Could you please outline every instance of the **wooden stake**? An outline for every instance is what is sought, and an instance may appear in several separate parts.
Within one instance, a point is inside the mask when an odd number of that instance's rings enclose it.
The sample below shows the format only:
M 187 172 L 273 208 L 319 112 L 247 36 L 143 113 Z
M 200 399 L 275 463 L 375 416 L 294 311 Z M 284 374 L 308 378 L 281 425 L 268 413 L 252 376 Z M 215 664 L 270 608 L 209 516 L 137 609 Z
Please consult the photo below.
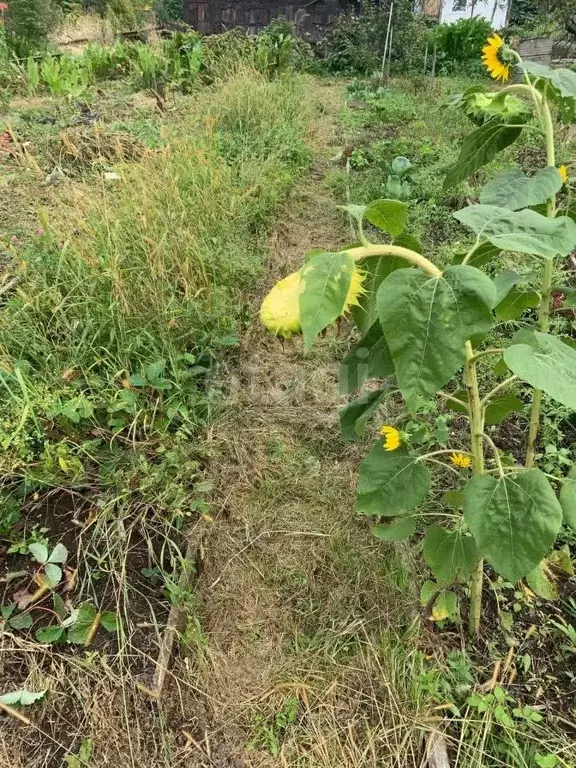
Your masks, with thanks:
M 171 608 L 162 640 L 157 662 L 152 689 L 153 696 L 159 700 L 161 697 L 166 677 L 171 660 L 175 640 L 184 630 L 186 618 L 186 612 L 180 603 L 174 603 Z M 184 591 L 190 589 L 197 575 L 197 564 L 200 558 L 202 532 L 198 531 L 194 535 L 190 534 L 182 566 L 182 571 L 178 583 L 179 590 Z
M 380 80 L 382 85 L 384 78 L 385 67 L 387 59 L 389 42 L 391 29 L 391 25 L 394 2 L 391 2 L 386 34 L 384 50 L 383 54 L 381 67 Z

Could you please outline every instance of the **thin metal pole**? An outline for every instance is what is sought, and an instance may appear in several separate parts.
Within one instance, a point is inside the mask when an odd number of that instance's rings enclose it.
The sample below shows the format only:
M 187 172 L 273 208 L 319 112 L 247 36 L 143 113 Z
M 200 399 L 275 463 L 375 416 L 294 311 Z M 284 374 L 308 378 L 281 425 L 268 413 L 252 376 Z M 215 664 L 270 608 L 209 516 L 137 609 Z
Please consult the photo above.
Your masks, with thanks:
M 424 61 L 423 71 L 423 75 L 425 78 L 426 74 L 429 48 L 428 42 L 426 45 Z

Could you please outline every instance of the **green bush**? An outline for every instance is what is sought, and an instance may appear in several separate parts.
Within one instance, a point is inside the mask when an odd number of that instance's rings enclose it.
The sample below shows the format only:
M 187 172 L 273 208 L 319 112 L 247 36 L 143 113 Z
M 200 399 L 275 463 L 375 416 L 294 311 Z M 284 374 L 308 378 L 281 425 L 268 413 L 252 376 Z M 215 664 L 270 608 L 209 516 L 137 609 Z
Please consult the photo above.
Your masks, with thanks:
M 481 52 L 486 40 L 492 33 L 492 27 L 489 21 L 480 17 L 461 19 L 454 23 L 437 25 L 432 34 L 432 41 L 437 47 L 437 71 L 453 74 L 473 74 L 482 72 Z
M 387 0 L 378 5 L 369 0 L 363 0 L 359 10 L 351 9 L 335 18 L 330 36 L 318 45 L 318 51 L 324 55 L 324 67 L 330 72 L 353 75 L 357 74 L 361 75 L 372 74 L 380 69 L 385 46 L 391 2 Z M 395 71 L 405 71 L 415 67 L 419 68 L 425 51 L 427 22 L 424 17 L 414 13 L 412 0 L 397 0 L 394 4 L 392 19 L 393 36 L 392 45 L 392 63 Z
M 17 56 L 23 58 L 31 54 L 45 50 L 48 46 L 48 36 L 58 23 L 60 16 L 58 9 L 53 0 L 10 0 L 8 8 L 4 13 L 7 43 Z
M 183 20 L 184 16 L 184 5 L 183 0 L 155 0 L 152 7 L 153 7 L 157 20 L 162 23 L 166 22 Z

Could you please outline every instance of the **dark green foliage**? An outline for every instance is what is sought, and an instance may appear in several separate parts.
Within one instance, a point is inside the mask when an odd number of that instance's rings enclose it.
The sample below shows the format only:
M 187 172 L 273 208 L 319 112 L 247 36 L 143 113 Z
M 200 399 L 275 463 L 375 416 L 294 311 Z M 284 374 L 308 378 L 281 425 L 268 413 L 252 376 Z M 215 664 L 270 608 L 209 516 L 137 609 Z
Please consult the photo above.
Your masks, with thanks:
M 47 49 L 48 44 L 48 35 L 55 27 L 60 17 L 57 7 L 52 0 L 11 0 L 8 8 L 4 14 L 7 43 L 17 56 L 22 57 Z
M 386 0 L 379 4 L 364 0 L 359 9 L 353 8 L 335 18 L 331 34 L 318 48 L 323 51 L 325 59 L 324 63 L 327 71 L 348 74 L 372 74 L 380 69 L 384 51 L 390 10 L 390 1 Z M 392 63 L 394 68 L 405 70 L 414 66 L 420 66 L 426 45 L 426 21 L 423 17 L 413 13 L 413 5 L 411 0 L 397 0 L 394 4 L 392 26 L 394 30 L 392 50 Z
M 481 50 L 492 31 L 490 21 L 480 17 L 473 18 L 461 19 L 454 23 L 438 25 L 432 34 L 432 41 L 437 47 L 438 64 L 436 69 L 448 73 L 461 74 L 465 73 L 470 74 L 482 72 Z
M 157 20 L 160 22 L 176 21 L 183 20 L 184 14 L 184 5 L 183 0 L 155 0 L 153 7 Z

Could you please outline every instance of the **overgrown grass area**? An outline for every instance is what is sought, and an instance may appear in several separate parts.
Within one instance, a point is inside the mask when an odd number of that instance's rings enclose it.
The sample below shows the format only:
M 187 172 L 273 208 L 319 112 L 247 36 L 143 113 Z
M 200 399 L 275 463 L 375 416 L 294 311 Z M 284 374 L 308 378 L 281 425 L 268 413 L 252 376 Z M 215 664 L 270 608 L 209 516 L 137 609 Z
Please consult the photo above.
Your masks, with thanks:
M 3 640 L 15 643 L 13 654 L 1 653 L 3 692 L 55 690 L 65 682 L 68 652 L 84 647 L 107 663 L 120 696 L 135 666 L 142 685 L 150 686 L 169 609 L 188 595 L 179 580 L 192 566 L 185 558 L 189 529 L 203 517 L 209 520 L 206 431 L 221 407 L 228 383 L 225 371 L 251 312 L 245 300 L 261 274 L 268 233 L 282 200 L 310 164 L 309 131 L 317 106 L 306 95 L 308 82 L 290 72 L 273 80 L 240 62 L 230 76 L 171 103 L 160 113 L 153 97 L 136 99 L 119 84 L 90 95 L 89 104 L 47 98 L 21 102 L 4 118 L 2 168 L 8 215 L 2 233 L 2 317 L 0 325 L 1 487 L 0 516 Z M 51 707 L 42 730 L 48 751 L 38 760 L 59 759 L 82 741 L 58 735 L 59 712 Z M 21 668 L 23 647 L 32 640 L 38 650 Z M 75 691 L 73 709 L 81 716 L 87 696 Z M 47 643 L 51 645 L 52 673 L 43 665 Z M 10 763 L 31 765 L 24 752 Z
M 275 281 L 301 267 L 303 256 L 319 246 L 335 254 L 359 234 L 343 206 L 396 197 L 408 203 L 409 248 L 418 248 L 444 269 L 473 245 L 468 231 L 453 217 L 497 170 L 514 165 L 530 173 L 543 164 L 537 139 L 532 132 L 469 180 L 447 191 L 442 181 L 470 127 L 464 114 L 445 105 L 474 81 L 462 78 L 398 78 L 385 84 L 312 78 L 292 72 L 279 41 L 258 55 L 257 45 L 226 34 L 203 44 L 204 74 L 173 86 L 159 81 L 167 46 L 138 52 L 139 65 L 64 95 L 23 89 L 5 110 L 0 122 L 0 172 L 6 213 L 0 237 L 0 765 L 14 768 L 102 766 L 272 768 L 568 768 L 576 763 L 573 692 L 575 676 L 574 534 L 564 528 L 558 541 L 557 601 L 548 600 L 486 568 L 484 633 L 472 644 L 463 623 L 471 592 L 465 583 L 450 584 L 454 601 L 442 613 L 423 589 L 433 575 L 425 554 L 425 525 L 461 517 L 462 500 L 454 486 L 469 475 L 467 466 L 443 468 L 408 541 L 378 534 L 375 516 L 354 514 L 358 466 L 382 422 L 395 427 L 412 447 L 436 450 L 468 438 L 462 413 L 442 401 L 407 411 L 397 389 L 391 390 L 350 441 L 341 439 L 337 370 L 356 335 L 346 317 L 308 349 L 297 335 L 287 341 L 269 336 L 255 317 L 263 297 Z M 551 478 L 562 476 L 571 463 L 575 437 L 572 413 L 546 397 L 538 461 Z M 507 467 L 521 460 L 529 411 L 526 386 L 513 381 L 519 407 L 497 438 Z M 500 317 L 491 342 L 504 345 L 522 323 Z M 553 310 L 553 328 L 567 338 L 574 336 L 574 314 Z M 535 271 L 499 253 L 488 272 L 517 267 L 529 283 Z M 477 373 L 488 390 L 506 376 L 482 359 Z M 91 51 L 92 63 L 115 69 L 112 52 Z M 363 234 L 378 242 L 387 238 L 368 223 Z M 560 149 L 558 162 L 569 160 L 573 142 Z
M 43 225 L 32 242 L 22 247 L 9 246 L 20 262 L 18 291 L 4 306 L 1 343 L 4 360 L 4 471 L 27 482 L 56 486 L 96 479 L 92 457 L 109 442 L 104 436 L 82 442 L 100 428 L 108 432 L 113 445 L 127 438 L 144 446 L 153 436 L 176 443 L 206 421 L 214 391 L 215 365 L 221 349 L 235 345 L 243 315 L 242 292 L 253 283 L 261 268 L 263 235 L 280 198 L 309 160 L 303 141 L 307 117 L 302 108 L 302 84 L 293 79 L 271 83 L 249 71 L 194 101 L 194 112 L 165 125 L 161 148 L 145 154 L 139 163 L 115 162 L 113 182 L 98 173 L 67 189 L 62 206 L 42 217 Z

